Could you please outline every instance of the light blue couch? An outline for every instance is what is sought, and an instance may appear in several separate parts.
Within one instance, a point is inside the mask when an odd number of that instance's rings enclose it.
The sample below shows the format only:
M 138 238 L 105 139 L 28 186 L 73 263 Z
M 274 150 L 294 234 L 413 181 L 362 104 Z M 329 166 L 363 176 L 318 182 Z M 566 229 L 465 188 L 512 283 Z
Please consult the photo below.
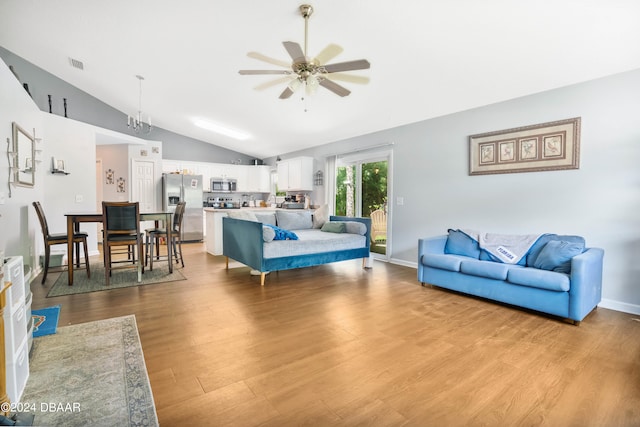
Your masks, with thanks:
M 602 273 L 604 250 L 599 248 L 588 248 L 565 263 L 567 272 L 561 272 L 534 267 L 545 245 L 551 241 L 585 241 L 580 236 L 561 236 L 549 234 L 541 237 L 531 248 L 528 254 L 519 265 L 507 264 L 487 259 L 482 253 L 478 256 L 474 253 L 463 255 L 452 253 L 446 253 L 448 235 L 420 239 L 418 250 L 418 280 L 424 285 L 429 284 L 537 311 L 572 320 L 574 324 L 579 324 L 597 305 L 601 300 Z
M 348 230 L 343 233 L 325 232 L 310 226 L 297 230 L 294 226 L 287 226 L 287 231 L 294 231 L 300 240 L 271 240 L 265 238 L 265 227 L 261 221 L 267 224 L 280 225 L 276 221 L 266 220 L 264 216 L 256 221 L 227 217 L 223 218 L 223 253 L 227 258 L 227 269 L 229 258 L 240 262 L 260 272 L 260 281 L 263 286 L 267 272 L 319 265 L 339 261 L 362 258 L 364 267 L 364 259 L 370 257 L 370 244 L 371 222 L 370 218 L 359 218 L 336 216 L 330 216 L 329 221 L 333 222 L 358 223 L 359 227 L 351 227 L 357 231 Z M 293 222 L 301 224 L 297 220 Z M 303 216 L 302 212 L 298 213 Z

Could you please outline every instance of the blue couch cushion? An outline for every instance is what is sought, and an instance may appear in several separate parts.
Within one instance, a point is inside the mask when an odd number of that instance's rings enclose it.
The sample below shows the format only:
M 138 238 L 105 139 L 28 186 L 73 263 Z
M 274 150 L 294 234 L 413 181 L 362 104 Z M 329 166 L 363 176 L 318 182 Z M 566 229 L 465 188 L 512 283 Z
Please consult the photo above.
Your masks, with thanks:
M 570 288 L 570 279 L 568 275 L 534 268 L 514 268 L 508 271 L 507 280 L 508 282 L 513 284 L 542 289 L 561 292 L 567 292 Z
M 545 244 L 534 262 L 533 267 L 545 270 L 549 270 L 562 273 L 569 274 L 571 269 L 571 258 L 582 253 L 584 250 L 584 243 L 573 243 L 562 240 L 552 240 Z
M 465 260 L 461 262 L 460 271 L 465 274 L 499 280 L 505 280 L 508 272 L 511 265 L 507 264 L 488 261 L 472 260 Z
M 468 257 L 458 256 L 454 255 L 434 254 L 427 253 L 422 256 L 421 263 L 426 266 L 454 272 L 460 272 L 460 266 L 462 259 L 468 259 Z
M 465 256 L 478 259 L 480 255 L 479 243 L 462 232 L 457 230 L 449 229 L 448 232 L 449 232 L 445 246 L 444 251 L 445 254 L 452 254 Z
M 527 258 L 526 267 L 533 267 L 536 260 L 538 256 L 544 247 L 549 241 L 556 240 L 561 240 L 573 243 L 581 243 L 585 246 L 585 241 L 583 237 L 574 235 L 565 235 L 549 234 L 545 234 L 539 238 L 529 251 Z

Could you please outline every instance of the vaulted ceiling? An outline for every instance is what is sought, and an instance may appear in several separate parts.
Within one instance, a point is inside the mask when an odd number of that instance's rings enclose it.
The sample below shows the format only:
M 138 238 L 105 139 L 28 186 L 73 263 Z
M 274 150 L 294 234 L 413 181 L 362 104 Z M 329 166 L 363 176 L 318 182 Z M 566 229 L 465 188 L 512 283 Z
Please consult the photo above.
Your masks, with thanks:
M 396 2 L 379 0 L 323 0 L 310 3 L 315 10 L 309 21 L 309 56 L 314 56 L 332 42 L 345 49 L 331 63 L 366 58 L 372 68 L 349 73 L 370 78 L 368 85 L 340 82 L 352 92 L 344 99 L 323 88 L 302 100 L 300 92 L 285 100 L 277 99 L 287 83 L 283 82 L 259 91 L 253 88 L 282 76 L 240 76 L 239 69 L 283 69 L 246 56 L 251 51 L 284 61 L 291 61 L 282 41 L 304 42 L 304 22 L 298 9 L 304 1 L 224 0 L 155 1 L 151 0 L 1 0 L 0 5 L 0 45 L 128 115 L 138 111 L 138 75 L 144 76 L 142 110 L 151 116 L 155 126 L 261 158 L 268 157 L 576 83 L 640 67 L 640 2 L 633 0 L 545 0 L 531 1 L 495 0 L 405 0 Z M 194 126 L 196 117 L 251 134 L 249 139 L 240 141 Z M 71 67 L 70 58 L 83 62 L 84 70 Z

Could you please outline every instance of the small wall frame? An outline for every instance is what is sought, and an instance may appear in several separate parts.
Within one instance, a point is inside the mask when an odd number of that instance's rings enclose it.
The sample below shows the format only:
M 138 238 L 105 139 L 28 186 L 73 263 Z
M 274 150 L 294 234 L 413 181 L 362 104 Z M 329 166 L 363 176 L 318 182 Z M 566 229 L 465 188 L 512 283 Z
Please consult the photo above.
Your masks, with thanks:
M 581 117 L 569 119 L 474 135 L 469 136 L 469 175 L 475 175 L 545 171 L 571 169 L 579 169 L 579 150 Z

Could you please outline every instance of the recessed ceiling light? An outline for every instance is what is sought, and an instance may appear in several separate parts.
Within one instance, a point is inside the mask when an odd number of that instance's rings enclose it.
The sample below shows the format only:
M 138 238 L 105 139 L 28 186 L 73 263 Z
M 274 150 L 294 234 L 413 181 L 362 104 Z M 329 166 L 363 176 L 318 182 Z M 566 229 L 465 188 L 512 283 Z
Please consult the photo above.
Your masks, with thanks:
M 194 119 L 194 124 L 199 127 L 206 129 L 210 131 L 234 138 L 240 140 L 245 140 L 250 138 L 250 134 L 246 133 L 246 132 L 233 129 L 202 119 Z

